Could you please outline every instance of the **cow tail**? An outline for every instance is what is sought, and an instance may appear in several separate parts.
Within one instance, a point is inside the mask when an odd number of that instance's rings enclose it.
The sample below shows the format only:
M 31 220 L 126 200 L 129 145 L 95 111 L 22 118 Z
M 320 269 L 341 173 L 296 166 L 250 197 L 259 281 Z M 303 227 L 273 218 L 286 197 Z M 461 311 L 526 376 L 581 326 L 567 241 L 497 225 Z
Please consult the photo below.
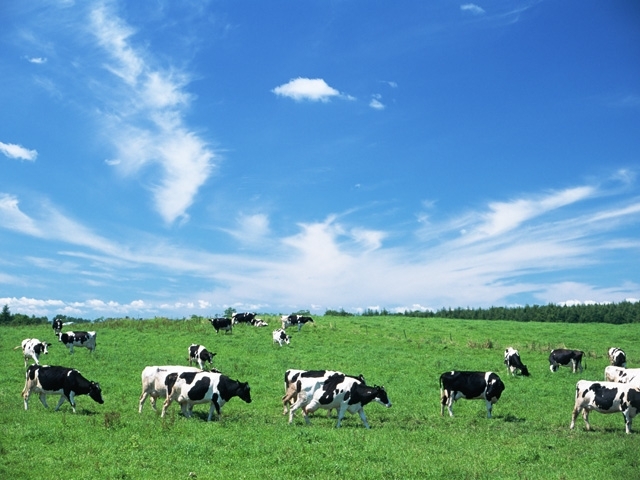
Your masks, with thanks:
M 14 346 L 13 350 L 16 350 L 23 347 L 20 345 L 15 347 Z

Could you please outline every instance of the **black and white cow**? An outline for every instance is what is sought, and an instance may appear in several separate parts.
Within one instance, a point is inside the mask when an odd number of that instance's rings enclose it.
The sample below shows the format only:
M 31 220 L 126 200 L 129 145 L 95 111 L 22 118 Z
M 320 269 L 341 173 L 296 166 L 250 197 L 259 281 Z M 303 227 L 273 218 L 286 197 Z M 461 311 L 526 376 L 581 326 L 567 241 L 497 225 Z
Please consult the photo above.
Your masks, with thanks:
M 190 367 L 193 363 L 197 363 L 201 370 L 205 370 L 205 364 L 208 362 L 211 368 L 212 366 L 213 357 L 217 354 L 208 351 L 204 346 L 196 344 L 191 344 L 188 349 L 189 363 Z
M 518 369 L 523 376 L 529 376 L 530 374 L 526 366 L 522 362 L 518 350 L 508 346 L 504 353 L 504 363 L 507 367 L 510 374 L 515 375 Z
M 167 374 L 166 381 L 168 395 L 163 405 L 161 416 L 164 417 L 167 409 L 172 402 L 176 401 L 180 404 L 183 415 L 188 419 L 191 415 L 193 404 L 211 403 L 207 421 L 211 421 L 214 408 L 219 420 L 221 407 L 232 398 L 237 396 L 247 403 L 251 403 L 250 388 L 248 383 L 239 382 L 219 373 L 205 372 L 184 372 Z
M 314 320 L 310 317 L 296 314 L 291 314 L 289 315 L 282 315 L 281 317 L 282 329 L 284 330 L 290 326 L 297 326 L 299 332 L 303 325 L 310 322 L 314 324 Z
M 551 372 L 556 372 L 560 366 L 567 366 L 571 365 L 573 374 L 578 371 L 583 372 L 582 360 L 585 352 L 579 350 L 563 349 L 555 349 L 551 351 L 549 358 L 550 368 Z
M 227 318 L 211 318 L 210 321 L 217 334 L 221 330 L 228 332 L 232 332 L 232 320 Z
M 315 383 L 320 382 L 324 383 L 329 377 L 336 373 L 341 373 L 341 372 L 326 370 L 310 370 L 290 369 L 285 372 L 284 381 L 284 386 L 285 394 L 282 398 L 283 404 L 283 415 L 287 414 L 291 407 L 297 400 L 299 390 L 305 390 L 301 382 L 303 381 Z M 364 384 L 365 380 L 364 376 L 361 374 L 357 376 L 348 376 L 357 380 Z M 332 413 L 329 409 L 328 416 Z
M 621 349 L 615 347 L 611 347 L 608 351 L 608 355 L 610 363 L 610 365 L 618 367 L 626 367 L 626 356 L 625 352 Z
M 75 397 L 79 395 L 88 395 L 95 401 L 100 404 L 104 403 L 100 386 L 98 383 L 86 379 L 77 370 L 59 366 L 48 366 L 32 365 L 27 369 L 25 385 L 22 394 L 24 401 L 25 410 L 28 410 L 28 403 L 31 393 L 37 393 L 42 404 L 47 408 L 46 395 L 61 395 L 60 399 L 55 409 L 57 411 L 66 399 L 71 404 L 74 414 L 76 411 Z
M 63 323 L 61 319 L 54 319 L 52 323 L 52 327 L 55 335 L 58 336 L 58 334 L 62 331 Z
M 388 408 L 392 406 L 384 387 L 376 386 L 371 387 L 352 377 L 337 372 L 327 378 L 320 388 L 316 388 L 312 395 L 303 408 L 305 423 L 310 424 L 308 415 L 321 408 L 326 410 L 337 409 L 338 417 L 336 428 L 340 428 L 342 420 L 346 412 L 353 414 L 358 413 L 365 427 L 370 429 L 363 407 L 374 400 Z M 298 395 L 302 397 L 302 391 Z
M 250 324 L 255 327 L 259 327 L 268 326 L 268 323 L 259 318 L 255 318 L 250 321 Z
M 441 390 L 441 415 L 444 415 L 444 409 L 446 404 L 450 416 L 453 417 L 452 406 L 459 398 L 471 399 L 482 399 L 486 401 L 487 417 L 491 419 L 492 407 L 500 398 L 505 388 L 505 386 L 498 375 L 492 372 L 468 371 L 450 371 L 442 374 L 439 379 Z
M 290 344 L 290 339 L 292 338 L 288 335 L 287 335 L 284 329 L 278 329 L 273 331 L 272 335 L 274 343 L 278 343 L 281 348 L 284 344 L 282 343 Z
M 30 358 L 34 360 L 36 365 L 39 365 L 39 358 L 41 354 L 48 354 L 48 347 L 52 345 L 51 343 L 43 342 L 35 338 L 29 338 L 23 340 L 20 346 L 15 347 L 14 350 L 21 348 L 23 352 L 25 368 L 28 366 L 28 362 Z
M 148 366 L 143 369 L 141 376 L 142 388 L 142 392 L 139 403 L 139 413 L 141 413 L 145 400 L 149 397 L 152 408 L 156 411 L 156 399 L 161 398 L 166 399 L 167 393 L 166 376 L 172 373 L 193 372 L 203 371 L 196 367 L 176 366 Z
M 640 409 L 640 385 L 615 383 L 611 382 L 596 382 L 584 380 L 579 380 L 576 385 L 575 405 L 572 414 L 570 429 L 574 429 L 576 417 L 582 412 L 587 430 L 591 430 L 591 426 L 588 420 L 589 412 L 593 410 L 602 413 L 613 413 L 620 412 L 624 415 L 626 433 L 631 433 L 632 424 L 632 420 L 637 414 Z
M 73 353 L 74 347 L 82 347 L 87 348 L 90 352 L 94 352 L 96 347 L 96 331 L 91 331 L 87 332 L 81 331 L 74 332 L 72 331 L 58 334 L 59 341 L 69 348 L 70 353 Z
M 605 381 L 621 383 L 640 383 L 640 368 L 633 368 L 629 369 L 622 367 L 618 367 L 611 365 L 604 368 L 604 379 Z
M 235 324 L 244 323 L 250 323 L 252 319 L 256 318 L 256 313 L 248 312 L 244 312 L 246 313 L 235 313 L 232 315 L 232 319 L 234 326 Z

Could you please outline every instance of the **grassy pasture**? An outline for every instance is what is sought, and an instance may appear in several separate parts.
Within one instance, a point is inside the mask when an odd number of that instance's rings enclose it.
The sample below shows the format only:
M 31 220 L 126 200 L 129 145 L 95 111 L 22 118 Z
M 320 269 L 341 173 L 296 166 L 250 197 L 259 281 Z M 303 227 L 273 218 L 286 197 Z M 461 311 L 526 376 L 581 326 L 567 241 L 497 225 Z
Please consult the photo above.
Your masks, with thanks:
M 0 327 L 0 478 L 67 478 L 149 479 L 228 478 L 503 478 L 552 479 L 640 478 L 640 433 L 624 434 L 623 416 L 591 413 L 592 432 L 587 432 L 580 417 L 573 432 L 568 429 L 577 379 L 602 380 L 608 346 L 619 346 L 627 351 L 629 367 L 640 367 L 640 324 L 613 325 L 591 324 L 582 325 L 375 317 L 318 317 L 315 325 L 306 325 L 301 332 L 291 329 L 292 345 L 280 348 L 272 344 L 271 333 L 278 321 L 272 317 L 267 328 L 238 326 L 232 334 L 216 333 L 207 321 L 122 320 L 82 326 L 98 332 L 96 353 L 77 348 L 73 356 L 58 342 L 49 326 Z M 236 397 L 222 408 L 222 421 L 207 423 L 208 405 L 195 406 L 193 419 L 184 419 L 174 403 L 163 420 L 146 404 L 141 415 L 137 409 L 140 392 L 140 373 L 146 365 L 187 364 L 187 346 L 199 342 L 217 354 L 213 365 L 232 378 L 250 382 L 253 402 L 247 405 Z M 384 385 L 394 406 L 388 410 L 376 403 L 365 407 L 372 430 L 365 430 L 358 416 L 347 415 L 341 430 L 321 411 L 312 416 L 312 426 L 305 426 L 300 414 L 291 427 L 282 413 L 283 375 L 287 368 L 329 368 L 366 376 L 368 383 Z M 78 368 L 85 377 L 101 383 L 105 405 L 99 405 L 86 396 L 77 397 L 77 415 L 66 402 L 59 412 L 52 412 L 58 397 L 49 397 L 50 410 L 45 410 L 36 396 L 32 396 L 25 412 L 20 395 L 25 380 L 21 351 L 12 349 L 29 336 L 54 343 L 40 363 Z M 483 401 L 459 401 L 454 405 L 455 418 L 440 417 L 438 376 L 450 369 L 493 370 L 499 374 L 507 386 L 502 398 L 494 407 L 494 418 L 488 421 Z M 587 353 L 585 372 L 574 375 L 564 368 L 552 375 L 547 361 L 550 348 L 580 348 Z M 532 377 L 509 377 L 502 362 L 505 346 L 517 347 Z M 640 431 L 640 416 L 634 426 Z

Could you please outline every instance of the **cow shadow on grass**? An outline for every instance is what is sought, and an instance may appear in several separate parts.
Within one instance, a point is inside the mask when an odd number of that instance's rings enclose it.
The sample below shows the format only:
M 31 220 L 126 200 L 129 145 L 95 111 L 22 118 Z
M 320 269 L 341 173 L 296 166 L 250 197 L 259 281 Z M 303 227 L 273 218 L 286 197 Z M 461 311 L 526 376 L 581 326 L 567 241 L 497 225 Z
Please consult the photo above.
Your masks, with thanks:
M 527 420 L 525 418 L 516 416 L 511 414 L 507 414 L 507 415 L 503 417 L 503 421 L 509 423 L 523 423 Z M 496 418 L 501 418 L 499 417 L 493 417 Z

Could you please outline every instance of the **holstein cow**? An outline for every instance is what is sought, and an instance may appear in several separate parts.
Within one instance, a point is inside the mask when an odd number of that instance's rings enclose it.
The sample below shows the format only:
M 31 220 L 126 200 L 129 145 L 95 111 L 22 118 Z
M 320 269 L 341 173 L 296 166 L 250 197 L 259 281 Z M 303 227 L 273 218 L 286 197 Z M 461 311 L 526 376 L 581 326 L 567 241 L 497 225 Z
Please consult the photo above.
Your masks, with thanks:
M 183 415 L 188 418 L 191 416 L 193 404 L 211 403 L 207 421 L 211 421 L 214 408 L 219 420 L 221 407 L 232 398 L 237 396 L 247 403 L 251 403 L 250 388 L 248 383 L 239 382 L 219 373 L 203 372 L 183 372 L 181 373 L 171 373 L 167 375 L 166 382 L 168 395 L 163 405 L 161 416 L 164 417 L 167 409 L 172 402 L 176 401 L 180 404 Z
M 37 339 L 32 338 L 22 340 L 21 346 L 14 347 L 14 350 L 17 350 L 18 348 L 22 348 L 24 358 L 25 368 L 28 366 L 28 362 L 29 358 L 33 359 L 36 365 L 39 365 L 39 358 L 41 354 L 48 354 L 48 347 L 52 345 L 51 343 L 43 342 Z
M 211 318 L 210 321 L 217 334 L 221 330 L 228 332 L 232 332 L 232 320 L 227 318 Z
M 69 348 L 70 353 L 73 353 L 74 347 L 82 347 L 87 348 L 91 352 L 95 351 L 96 345 L 96 331 L 91 331 L 87 332 L 81 331 L 74 332 L 72 331 L 58 334 L 59 341 Z
M 141 375 L 142 387 L 142 392 L 139 403 L 139 413 L 142 413 L 143 404 L 147 397 L 150 397 L 150 402 L 153 409 L 156 410 L 156 399 L 161 398 L 166 399 L 167 393 L 166 377 L 171 373 L 194 372 L 202 371 L 196 367 L 174 366 L 149 366 L 144 368 Z
M 205 364 L 208 362 L 211 368 L 212 366 L 213 357 L 217 354 L 215 353 L 210 353 L 204 346 L 196 344 L 191 344 L 188 349 L 189 361 L 190 367 L 194 362 L 198 364 L 201 370 L 205 370 Z
M 267 323 L 261 319 L 257 318 L 255 318 L 250 321 L 251 326 L 258 327 L 268 326 L 268 323 Z
M 584 352 L 579 350 L 561 349 L 555 349 L 551 351 L 549 358 L 551 372 L 556 372 L 560 366 L 568 366 L 571 364 L 573 373 L 576 373 L 578 369 L 581 373 L 583 371 L 582 360 Z
M 62 330 L 63 324 L 62 320 L 58 319 L 54 319 L 52 323 L 52 327 L 55 335 L 57 336 Z
M 508 346 L 504 353 L 504 363 L 507 367 L 510 374 L 515 375 L 518 369 L 523 376 L 529 376 L 530 374 L 527 368 L 521 361 L 518 350 Z
M 288 315 L 281 315 L 282 329 L 284 330 L 290 326 L 297 325 L 299 332 L 303 325 L 310 322 L 314 323 L 313 319 L 308 316 L 299 315 L 295 314 Z
M 611 382 L 597 382 L 582 380 L 577 382 L 576 387 L 575 405 L 572 414 L 570 429 L 574 429 L 576 417 L 582 412 L 587 430 L 591 430 L 591 426 L 588 420 L 589 413 L 592 410 L 602 413 L 613 413 L 620 412 L 624 415 L 626 433 L 631 433 L 632 421 L 640 409 L 640 385 L 615 383 Z
M 604 377 L 605 381 L 621 383 L 640 383 L 640 368 L 635 368 L 629 369 L 622 367 L 618 367 L 610 365 L 610 366 L 605 367 L 604 373 Z
M 342 420 L 346 412 L 353 414 L 358 413 L 365 427 L 370 429 L 363 407 L 374 400 L 388 408 L 392 405 L 384 388 L 379 386 L 370 387 L 353 378 L 340 373 L 335 373 L 324 382 L 322 388 L 316 389 L 311 399 L 303 409 L 305 421 L 310 424 L 308 415 L 320 408 L 330 410 L 334 408 L 338 410 L 338 417 L 336 428 L 340 428 Z
M 468 371 L 452 371 L 443 373 L 440 377 L 441 397 L 441 415 L 444 415 L 444 409 L 446 404 L 450 416 L 453 417 L 452 406 L 459 398 L 471 399 L 482 399 L 486 401 L 487 417 L 491 419 L 492 407 L 500 398 L 505 388 L 505 386 L 497 374 L 490 372 Z
M 341 373 L 341 372 L 322 370 L 308 370 L 290 369 L 285 372 L 284 385 L 285 394 L 282 398 L 283 404 L 283 415 L 286 415 L 292 404 L 296 402 L 298 397 L 298 390 L 302 389 L 301 383 L 303 380 L 315 383 L 319 381 L 323 382 L 335 373 Z M 353 378 L 365 384 L 365 378 L 361 373 L 359 376 L 350 376 Z M 328 416 L 331 414 L 331 410 L 328 411 Z
M 245 313 L 235 313 L 232 315 L 232 319 L 234 326 L 235 324 L 244 323 L 250 323 L 250 321 L 256 317 L 256 313 L 247 312 Z
M 614 347 L 608 349 L 608 354 L 610 365 L 618 367 L 626 367 L 626 356 L 625 352 L 621 349 Z
M 284 344 L 282 343 L 290 344 L 290 336 L 286 334 L 286 332 L 282 329 L 278 329 L 273 331 L 272 335 L 274 343 L 278 343 L 281 348 Z
M 88 395 L 95 401 L 100 404 L 104 403 L 102 397 L 100 385 L 83 377 L 77 370 L 59 366 L 46 366 L 32 365 L 27 369 L 25 386 L 22 392 L 25 410 L 28 410 L 28 401 L 31 393 L 38 393 L 42 404 L 47 408 L 46 395 L 61 395 L 60 399 L 55 409 L 57 412 L 66 399 L 71 404 L 74 414 L 76 411 L 75 397 L 79 395 Z

